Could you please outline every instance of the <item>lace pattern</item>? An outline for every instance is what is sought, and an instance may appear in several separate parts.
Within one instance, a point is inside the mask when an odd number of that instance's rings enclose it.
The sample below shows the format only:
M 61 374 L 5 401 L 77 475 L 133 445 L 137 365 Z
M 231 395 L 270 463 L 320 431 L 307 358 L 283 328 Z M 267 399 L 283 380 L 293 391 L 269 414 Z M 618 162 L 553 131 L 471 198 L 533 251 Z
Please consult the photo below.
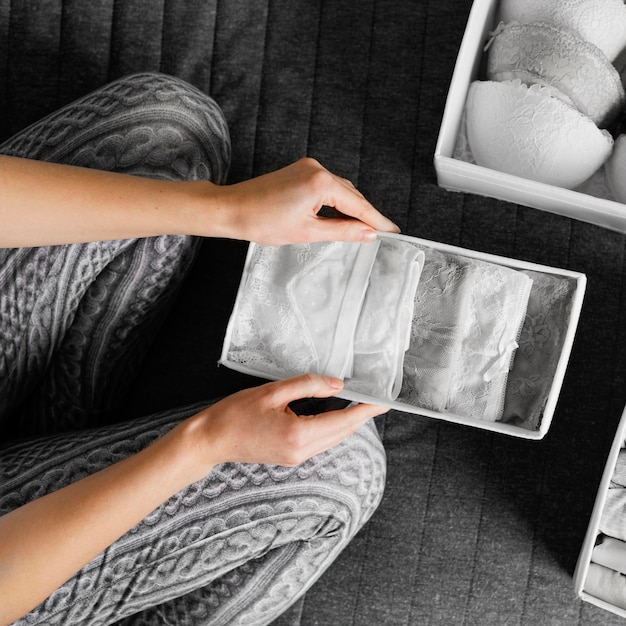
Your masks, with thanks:
M 534 282 L 519 340 L 519 345 L 509 377 L 506 394 L 503 421 L 531 430 L 538 428 L 551 384 L 554 378 L 558 361 L 565 339 L 565 321 L 569 318 L 573 297 L 576 287 L 575 280 L 539 272 L 525 271 Z
M 493 421 L 501 419 L 508 373 L 524 318 L 533 280 L 521 272 L 499 265 L 427 249 L 423 274 L 415 297 L 415 314 L 412 322 L 410 346 L 404 360 L 405 380 L 400 398 L 408 403 L 441 412 L 446 412 Z
M 419 276 L 420 252 L 410 244 L 381 238 L 374 244 L 358 244 L 346 242 L 328 242 L 277 247 L 252 245 L 250 251 L 240 291 L 227 336 L 227 360 L 278 377 L 285 377 L 303 372 L 313 372 L 347 378 L 346 387 L 390 399 L 398 392 L 402 375 L 401 356 L 407 345 L 407 322 L 411 317 L 414 290 Z M 399 316 L 380 315 L 381 311 L 402 311 Z
M 346 372 L 345 389 L 363 394 L 374 402 L 395 400 L 409 409 L 414 407 L 490 421 L 500 420 L 533 431 L 539 427 L 562 349 L 577 283 L 575 279 L 540 271 L 520 270 L 454 253 L 443 252 L 413 240 L 382 236 L 370 269 L 359 261 L 349 243 L 310 244 L 277 248 L 252 246 L 224 344 L 222 361 L 258 375 L 281 378 L 307 371 L 327 373 L 322 364 L 332 361 L 326 351 L 339 349 Z M 348 311 L 356 332 L 349 339 L 342 333 L 331 341 L 338 319 Z M 351 287 L 358 284 L 358 304 L 348 296 L 350 280 L 359 275 Z M 329 262 L 329 271 L 320 267 Z M 311 332 L 317 323 L 318 333 Z
M 589 117 L 600 127 L 605 127 L 615 119 L 624 106 L 625 96 L 619 73 L 603 53 L 574 32 L 546 23 L 538 22 L 530 24 L 499 24 L 488 44 L 487 78 L 496 81 L 519 79 L 526 84 L 536 83 L 554 88 L 553 95 L 562 99 Z
M 350 373 L 352 368 L 351 347 L 360 307 L 378 245 L 364 246 L 346 242 L 325 242 L 276 247 L 251 245 L 244 282 L 237 305 L 237 312 L 232 329 L 229 359 L 281 377 L 306 372 L 313 372 L 342 377 Z
M 600 48 L 612 62 L 616 60 L 626 44 L 626 9 L 622 0 L 502 0 L 499 5 L 498 18 L 505 23 L 516 22 L 524 24 L 541 21 L 552 23 L 560 27 L 579 33 L 583 38 Z

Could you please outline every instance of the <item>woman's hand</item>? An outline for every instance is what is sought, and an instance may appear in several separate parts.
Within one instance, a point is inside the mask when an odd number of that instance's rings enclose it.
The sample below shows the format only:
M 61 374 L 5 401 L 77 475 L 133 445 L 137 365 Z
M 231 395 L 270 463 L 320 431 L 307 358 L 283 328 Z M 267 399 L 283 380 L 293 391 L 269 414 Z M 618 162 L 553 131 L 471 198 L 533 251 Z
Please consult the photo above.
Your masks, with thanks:
M 312 158 L 304 158 L 291 165 L 276 171 L 244 182 L 212 189 L 216 205 L 216 212 L 229 222 L 232 237 L 269 245 L 322 241 L 347 241 L 366 242 L 375 239 L 377 231 L 400 232 L 395 224 L 378 212 L 350 182 L 331 173 Z M 324 206 L 334 209 L 341 217 L 326 218 L 317 215 Z
M 300 376 L 247 389 L 229 396 L 204 410 L 182 425 L 188 434 L 188 441 L 194 442 L 199 468 L 198 478 L 205 473 L 207 468 L 222 462 L 234 461 L 294 466 L 303 462 L 309 458 L 334 446 L 350 435 L 371 418 L 389 410 L 376 405 L 360 404 L 346 408 L 309 416 L 298 416 L 288 407 L 292 401 L 307 398 L 326 398 L 337 394 L 343 386 L 342 380 L 312 374 L 305 374 Z

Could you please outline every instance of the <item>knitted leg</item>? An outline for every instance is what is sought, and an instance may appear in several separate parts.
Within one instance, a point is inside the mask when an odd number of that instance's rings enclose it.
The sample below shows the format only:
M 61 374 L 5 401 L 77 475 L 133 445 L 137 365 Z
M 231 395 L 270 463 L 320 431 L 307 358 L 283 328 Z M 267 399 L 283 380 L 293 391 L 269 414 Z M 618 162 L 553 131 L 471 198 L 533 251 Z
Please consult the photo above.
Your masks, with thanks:
M 269 624 L 309 588 L 373 513 L 382 496 L 385 474 L 385 455 L 372 421 L 341 444 L 295 468 L 227 463 L 217 467 L 204 479 L 179 492 L 92 561 L 26 617 L 15 624 L 82 625 L 110 624 L 122 620 L 122 624 L 138 626 L 147 624 L 206 625 Z M 0 454 L 0 515 L 139 450 L 182 418 L 198 409 L 193 407 L 175 414 L 164 414 L 92 432 L 60 436 L 17 446 Z
M 42 434 L 106 422 L 122 404 L 123 395 L 172 298 L 194 258 L 199 240 L 182 235 L 153 238 L 15 250 L 0 250 L 0 427 L 13 435 Z M 222 183 L 226 175 L 231 150 L 224 117 L 213 100 L 178 79 L 157 74 L 141 74 L 118 80 L 75 102 L 35 124 L 0 146 L 0 153 L 173 180 L 208 179 Z

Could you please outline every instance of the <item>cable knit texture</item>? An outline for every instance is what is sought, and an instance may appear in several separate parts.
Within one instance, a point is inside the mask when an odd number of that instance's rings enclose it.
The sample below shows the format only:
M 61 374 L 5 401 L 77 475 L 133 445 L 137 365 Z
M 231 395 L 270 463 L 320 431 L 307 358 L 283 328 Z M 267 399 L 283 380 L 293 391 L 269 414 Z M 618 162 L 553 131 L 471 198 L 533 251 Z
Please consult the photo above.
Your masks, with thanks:
M 199 241 L 187 236 L 164 236 L 142 239 L 20 249 L 0 249 L 0 427 L 14 435 L 51 433 L 105 421 L 114 408 L 119 410 L 124 391 L 194 257 Z M 122 79 L 92 93 L 35 124 L 0 146 L 0 153 L 171 180 L 206 179 L 223 182 L 228 169 L 230 146 L 227 125 L 215 101 L 182 81 L 159 74 L 142 74 Z
M 375 510 L 383 493 L 386 457 L 372 421 L 343 443 L 295 468 L 227 463 L 216 467 L 204 480 L 194 483 L 164 503 L 79 572 L 18 624 L 73 625 L 133 624 L 269 624 L 312 585 Z M 201 408 L 193 406 L 97 430 L 49 437 L 14 446 L 0 454 L 0 515 L 120 460 L 148 445 L 180 420 Z
M 311 586 L 374 511 L 382 495 L 385 477 L 385 455 L 372 422 L 341 445 L 295 468 L 237 464 L 218 465 L 205 479 L 176 494 L 96 558 L 17 624 L 65 625 L 142 624 L 269 624 Z M 196 240 L 181 236 L 0 251 L 0 423 L 6 430 L 47 436 L 0 451 L 0 516 L 137 452 L 200 406 L 125 423 L 67 434 L 62 432 L 106 421 L 119 406 L 125 388 L 161 317 L 195 255 Z M 39 122 L 2 146 L 2 153 L 170 179 L 225 179 L 230 153 L 228 132 L 220 110 L 210 98 L 179 80 L 156 74 L 144 74 L 117 81 Z

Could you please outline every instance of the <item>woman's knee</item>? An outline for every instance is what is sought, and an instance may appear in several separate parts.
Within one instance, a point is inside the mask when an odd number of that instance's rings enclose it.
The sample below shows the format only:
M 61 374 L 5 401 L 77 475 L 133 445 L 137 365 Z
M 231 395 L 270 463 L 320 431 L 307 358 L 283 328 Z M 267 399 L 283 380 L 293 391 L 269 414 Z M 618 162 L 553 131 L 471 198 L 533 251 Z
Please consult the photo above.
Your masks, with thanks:
M 340 493 L 351 493 L 354 504 L 351 508 L 351 520 L 352 530 L 351 535 L 356 533 L 371 517 L 379 505 L 383 495 L 386 477 L 386 455 L 375 424 L 374 420 L 370 420 L 367 424 L 337 447 L 328 453 L 330 457 L 327 467 L 333 467 L 335 489 Z
M 375 425 L 372 420 L 337 446 L 295 467 L 260 465 L 250 466 L 236 463 L 219 466 L 204 480 L 203 493 L 237 500 L 243 496 L 263 502 L 267 497 L 273 504 L 265 509 L 268 516 L 282 516 L 292 509 L 298 510 L 301 518 L 317 519 L 301 539 L 322 538 L 327 535 L 341 535 L 344 546 L 371 517 L 382 499 L 386 476 L 386 456 Z
M 148 166 L 160 168 L 169 165 L 171 169 L 166 176 L 181 179 L 193 179 L 210 180 L 220 183 L 225 181 L 230 162 L 231 146 L 227 122 L 221 109 L 214 99 L 182 79 L 154 72 L 147 72 L 123 77 L 102 88 L 102 93 L 107 95 L 121 111 L 120 124 L 126 129 L 126 149 L 118 166 L 126 167 L 142 159 Z M 118 139 L 112 138 L 109 142 L 115 144 Z
M 23 157 L 171 180 L 211 180 L 218 183 L 224 182 L 228 171 L 231 151 L 228 128 L 223 113 L 215 101 L 197 88 L 178 78 L 158 73 L 142 73 L 123 77 L 105 85 L 69 104 L 29 127 L 0 146 L 0 153 Z

